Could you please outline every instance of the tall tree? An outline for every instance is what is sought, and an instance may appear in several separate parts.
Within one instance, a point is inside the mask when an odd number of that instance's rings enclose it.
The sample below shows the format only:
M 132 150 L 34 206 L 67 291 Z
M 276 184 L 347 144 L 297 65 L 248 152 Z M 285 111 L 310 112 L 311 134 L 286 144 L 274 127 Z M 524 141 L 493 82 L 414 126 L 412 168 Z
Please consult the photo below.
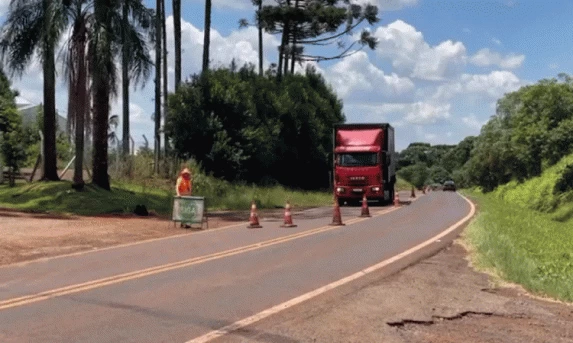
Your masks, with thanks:
M 205 0 L 205 7 L 204 30 L 204 41 L 203 52 L 202 71 L 205 72 L 209 69 L 209 60 L 210 40 L 211 18 L 212 4 L 212 0 Z
M 345 58 L 361 50 L 366 46 L 372 49 L 376 47 L 377 41 L 368 30 L 363 29 L 358 39 L 348 44 L 347 37 L 360 25 L 366 22 L 371 25 L 379 21 L 377 7 L 372 5 L 361 6 L 342 0 L 327 0 L 299 1 L 292 6 L 290 0 L 280 0 L 277 5 L 267 5 L 262 7 L 260 16 L 265 30 L 272 34 L 282 34 L 279 50 L 277 77 L 288 70 L 284 63 L 290 59 L 292 72 L 292 60 L 303 61 L 320 61 Z M 327 56 L 304 54 L 304 45 L 325 46 L 336 43 L 343 51 L 332 56 Z
M 259 64 L 258 62 L 259 70 L 259 75 L 263 75 L 263 23 L 261 19 L 262 5 L 262 0 L 251 0 L 253 5 L 257 7 L 257 9 L 255 12 L 255 23 L 257 27 L 258 31 L 258 52 Z M 251 26 L 251 25 L 247 19 L 243 18 L 239 20 L 239 26 L 240 28 L 244 27 Z
M 181 0 L 173 0 L 172 4 L 173 8 L 174 37 L 175 53 L 174 60 L 175 58 L 175 77 L 174 75 L 175 83 L 175 90 L 178 91 L 181 81 L 182 70 L 181 69 Z
M 163 66 L 162 64 L 163 72 L 163 111 L 164 123 L 167 116 L 168 90 L 168 62 L 167 57 L 168 53 L 167 48 L 167 36 L 166 25 L 165 4 L 165 0 L 161 0 L 161 10 L 162 32 L 162 50 Z M 168 156 L 169 147 L 167 135 L 164 130 L 164 138 L 165 156 Z
M 93 77 L 94 113 L 94 118 L 93 141 L 94 145 L 93 160 L 93 183 L 103 189 L 110 190 L 110 182 L 108 172 L 108 135 L 110 104 L 110 97 L 115 85 L 116 71 L 114 60 L 112 40 L 113 34 L 112 19 L 112 11 L 117 9 L 113 0 L 94 0 L 94 29 L 92 42 L 94 54 L 92 56 L 93 63 L 91 72 Z
M 75 154 L 73 183 L 72 187 L 76 189 L 82 189 L 84 185 L 83 175 L 84 157 L 84 136 L 86 124 L 89 119 L 89 101 L 88 96 L 90 79 L 89 81 L 88 66 L 89 57 L 87 47 L 90 36 L 90 30 L 92 27 L 93 16 L 90 10 L 89 1 L 85 0 L 76 0 L 69 4 L 68 15 L 72 21 L 72 32 L 70 40 L 67 44 L 67 54 L 64 63 L 64 70 L 67 75 L 68 85 L 68 122 L 70 126 L 74 128 Z
M 119 57 L 123 44 L 128 44 L 131 53 L 129 78 L 137 84 L 140 80 L 144 81 L 149 76 L 152 63 L 149 56 L 149 51 L 146 40 L 141 29 L 149 29 L 154 19 L 153 12 L 143 6 L 141 0 L 130 2 L 130 10 L 136 25 L 124 25 L 119 0 L 94 0 L 94 25 L 90 47 L 90 72 L 92 76 L 92 85 L 94 112 L 94 118 L 93 141 L 94 145 L 93 160 L 93 183 L 109 191 L 110 187 L 108 172 L 108 137 L 110 98 L 117 94 L 117 72 L 114 60 Z M 124 42 L 121 38 L 121 30 L 127 30 L 126 36 L 130 39 Z
M 141 56 L 137 57 L 134 53 L 141 50 L 134 50 L 131 44 L 154 32 L 153 25 L 153 12 L 145 6 L 141 0 L 120 0 L 122 9 L 121 22 L 122 66 L 122 81 L 123 111 L 122 115 L 123 129 L 122 136 L 123 154 L 129 154 L 130 146 L 129 93 L 130 95 L 129 87 L 132 83 L 132 78 L 139 82 L 139 76 L 136 71 L 138 62 L 141 62 Z M 129 35 L 135 33 L 143 34 L 141 37 Z M 147 44 L 144 51 L 148 52 Z
M 44 155 L 42 180 L 54 181 L 59 180 L 57 171 L 56 134 L 56 118 L 55 95 L 56 82 L 55 67 L 55 48 L 67 25 L 63 2 L 54 0 L 12 0 L 7 18 L 2 27 L 0 42 L 0 52 L 9 70 L 14 74 L 21 76 L 26 69 L 36 52 L 41 59 L 43 70 L 43 96 L 44 118 L 43 126 L 44 140 L 43 145 Z
M 155 138 L 154 165 L 154 172 L 159 173 L 159 164 L 161 149 L 160 133 L 161 113 L 161 79 L 162 41 L 161 28 L 162 30 L 161 15 L 161 0 L 156 0 L 156 9 L 157 13 L 155 31 L 156 29 L 155 42 L 155 110 L 154 114 L 155 126 L 154 134 Z
M 129 155 L 130 131 L 130 115 L 129 104 L 130 100 L 129 87 L 130 83 L 129 78 L 130 53 L 128 44 L 123 44 L 122 47 L 122 118 L 122 152 L 124 156 Z M 127 30 L 123 29 L 129 25 L 129 0 L 122 0 L 122 21 L 123 23 L 121 33 L 122 42 L 126 43 L 128 39 L 127 34 Z

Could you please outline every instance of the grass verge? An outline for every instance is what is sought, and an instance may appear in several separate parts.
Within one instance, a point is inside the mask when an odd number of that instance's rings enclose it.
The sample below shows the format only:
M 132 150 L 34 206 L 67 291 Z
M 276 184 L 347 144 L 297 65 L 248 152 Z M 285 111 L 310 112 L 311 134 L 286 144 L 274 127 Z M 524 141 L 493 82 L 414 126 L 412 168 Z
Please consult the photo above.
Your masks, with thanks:
M 411 190 L 413 186 L 407 181 L 399 177 L 397 177 L 395 185 L 395 191 L 398 191 Z
M 144 180 L 137 183 L 119 182 L 113 183 L 111 193 L 88 184 L 83 191 L 77 192 L 71 188 L 71 183 L 66 181 L 56 182 L 38 182 L 27 184 L 20 184 L 13 188 L 0 184 L 0 207 L 29 211 L 70 214 L 87 215 L 131 213 L 137 204 L 141 204 L 160 215 L 170 215 L 174 187 L 169 180 Z M 197 184 L 195 194 L 206 197 L 207 206 L 211 210 L 244 210 L 249 209 L 251 200 L 255 199 L 259 208 L 283 208 L 287 199 L 295 206 L 307 207 L 327 205 L 333 201 L 330 193 L 294 191 L 278 186 L 272 187 L 260 187 L 217 183 L 210 179 L 211 183 L 204 182 Z
M 573 303 L 573 223 L 569 222 L 564 223 L 553 221 L 551 215 L 542 213 L 507 202 L 493 194 L 484 195 L 480 191 L 466 191 L 462 192 L 478 203 L 480 210 L 477 216 L 464 232 L 464 240 L 475 253 L 474 260 L 478 268 L 484 270 L 494 270 L 497 275 L 506 280 L 521 285 L 530 292 Z

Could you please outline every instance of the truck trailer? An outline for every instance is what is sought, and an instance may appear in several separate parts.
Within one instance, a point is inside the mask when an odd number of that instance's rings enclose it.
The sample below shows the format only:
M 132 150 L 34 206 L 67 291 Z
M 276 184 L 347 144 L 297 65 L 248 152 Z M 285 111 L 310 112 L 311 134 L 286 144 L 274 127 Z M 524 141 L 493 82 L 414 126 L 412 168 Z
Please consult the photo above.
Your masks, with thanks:
M 333 187 L 336 198 L 340 205 L 359 202 L 365 194 L 368 200 L 376 200 L 385 204 L 391 203 L 394 198 L 394 187 L 396 180 L 395 172 L 397 163 L 395 156 L 394 129 L 389 123 L 379 123 L 375 124 L 335 124 L 333 131 L 333 145 L 334 149 L 333 168 L 334 180 Z

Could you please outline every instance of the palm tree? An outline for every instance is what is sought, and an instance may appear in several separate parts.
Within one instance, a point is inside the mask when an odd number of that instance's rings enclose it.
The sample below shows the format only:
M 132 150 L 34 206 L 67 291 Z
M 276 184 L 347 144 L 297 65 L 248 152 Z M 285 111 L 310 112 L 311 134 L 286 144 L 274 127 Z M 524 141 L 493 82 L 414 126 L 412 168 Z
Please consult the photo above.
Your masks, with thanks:
M 90 31 L 93 25 L 93 14 L 91 13 L 92 5 L 90 1 L 86 0 L 75 0 L 70 3 L 68 10 L 68 15 L 72 21 L 72 32 L 71 37 L 67 45 L 68 49 L 64 65 L 64 69 L 67 77 L 69 90 L 68 105 L 68 121 L 70 126 L 75 128 L 75 157 L 74 172 L 72 188 L 77 189 L 82 189 L 84 185 L 83 175 L 84 155 L 84 134 L 86 123 L 89 123 L 90 113 L 89 93 L 90 91 L 90 79 L 88 71 L 88 67 L 89 57 L 87 48 L 90 37 Z
M 90 71 L 92 78 L 94 117 L 93 140 L 94 145 L 93 160 L 93 183 L 103 189 L 110 190 L 108 171 L 108 137 L 110 98 L 117 94 L 117 72 L 114 59 L 119 56 L 124 45 L 128 46 L 130 54 L 130 71 L 129 76 L 137 84 L 140 80 L 144 82 L 149 76 L 152 64 L 149 54 L 149 48 L 142 29 L 149 29 L 154 16 L 152 11 L 146 8 L 140 0 L 128 2 L 134 23 L 127 24 L 123 21 L 119 0 L 94 0 L 94 25 L 90 42 L 91 56 Z M 127 41 L 122 41 L 122 36 L 127 37 Z
M 154 19 L 153 12 L 144 6 L 142 0 L 121 0 L 121 22 L 122 62 L 122 105 L 123 109 L 122 114 L 122 134 L 123 154 L 128 155 L 130 150 L 129 147 L 130 136 L 129 107 L 129 88 L 137 62 L 133 57 L 132 40 L 138 41 L 141 37 L 133 37 L 129 34 L 134 32 L 131 28 L 136 28 L 140 33 L 149 34 L 153 32 L 154 28 L 152 24 Z M 138 75 L 135 75 L 137 82 Z
M 172 2 L 173 12 L 174 30 L 175 60 L 175 90 L 176 92 L 179 88 L 181 81 L 182 70 L 181 69 L 181 0 L 173 0 Z
M 21 76 L 31 61 L 35 53 L 40 57 L 43 69 L 43 97 L 44 117 L 43 121 L 44 139 L 43 145 L 44 155 L 42 180 L 48 180 L 55 181 L 59 180 L 57 172 L 55 86 L 56 88 L 55 48 L 68 24 L 65 14 L 65 8 L 69 1 L 45 0 L 12 0 L 7 18 L 3 25 L 0 40 L 0 53 L 8 68 L 12 73 Z
M 161 0 L 156 0 L 156 11 L 157 11 L 155 31 L 155 106 L 154 119 L 155 123 L 154 132 L 155 143 L 154 160 L 154 172 L 156 175 L 159 171 L 159 164 L 161 148 L 160 128 L 161 118 L 161 73 L 162 49 L 161 51 L 162 43 L 162 38 L 161 31 L 162 27 L 161 20 Z
M 203 73 L 207 71 L 209 67 L 209 61 L 210 39 L 211 19 L 211 15 L 212 1 L 210 0 L 205 0 L 205 7 L 204 30 L 204 41 L 203 52 L 202 71 Z

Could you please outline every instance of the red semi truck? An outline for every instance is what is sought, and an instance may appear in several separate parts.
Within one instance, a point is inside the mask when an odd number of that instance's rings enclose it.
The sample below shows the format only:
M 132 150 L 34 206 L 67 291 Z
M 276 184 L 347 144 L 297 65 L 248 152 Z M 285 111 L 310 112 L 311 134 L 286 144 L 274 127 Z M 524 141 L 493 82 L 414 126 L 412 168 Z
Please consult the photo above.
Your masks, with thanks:
M 383 203 L 391 203 L 394 197 L 394 187 L 396 180 L 395 172 L 397 162 L 395 158 L 394 128 L 390 124 L 381 123 L 379 124 L 336 124 L 333 131 L 334 161 L 334 191 L 340 205 L 346 203 L 359 202 L 365 193 L 368 200 L 377 200 Z

